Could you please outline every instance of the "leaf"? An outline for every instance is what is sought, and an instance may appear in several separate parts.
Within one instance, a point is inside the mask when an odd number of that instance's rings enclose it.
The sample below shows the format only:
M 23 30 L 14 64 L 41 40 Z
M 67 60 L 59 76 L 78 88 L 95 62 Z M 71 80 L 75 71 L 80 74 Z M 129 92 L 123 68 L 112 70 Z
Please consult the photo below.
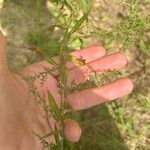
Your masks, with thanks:
M 46 58 L 50 58 L 54 56 L 58 55 L 59 49 L 60 48 L 59 39 L 57 36 L 56 38 L 50 37 L 50 36 L 47 32 L 47 30 L 43 29 L 42 31 L 30 33 L 29 33 L 27 37 L 26 36 L 27 40 L 28 46 L 29 44 L 31 48 L 26 47 L 32 51 L 36 52 L 38 54 L 42 55 Z
M 67 82 L 67 75 L 68 71 L 65 66 L 61 66 L 61 72 L 60 76 L 61 86 L 64 88 Z
M 70 37 L 70 35 L 71 35 L 77 31 L 81 26 L 84 22 L 86 20 L 87 20 L 89 14 L 91 10 L 91 8 L 77 21 L 77 22 L 74 26 L 69 33 L 68 37 Z
M 88 6 L 91 6 L 92 1 L 90 0 L 80 0 L 82 6 L 84 10 L 88 10 L 86 9 L 90 7 Z
M 50 107 L 50 110 L 54 118 L 59 121 L 63 119 L 62 118 L 60 110 L 57 105 L 55 99 L 52 94 L 48 91 L 48 99 Z
M 76 11 L 75 10 L 73 6 L 71 1 L 70 3 L 70 0 L 69 1 L 65 0 L 64 1 L 65 5 L 72 11 Z
M 42 138 L 47 138 L 52 136 L 53 135 L 59 134 L 59 130 L 58 132 L 56 128 L 55 131 L 52 131 L 41 137 Z
M 81 66 L 84 66 L 86 64 L 84 59 L 73 57 L 75 56 L 69 55 L 68 55 L 67 59 L 68 57 L 68 61 L 71 61 Z

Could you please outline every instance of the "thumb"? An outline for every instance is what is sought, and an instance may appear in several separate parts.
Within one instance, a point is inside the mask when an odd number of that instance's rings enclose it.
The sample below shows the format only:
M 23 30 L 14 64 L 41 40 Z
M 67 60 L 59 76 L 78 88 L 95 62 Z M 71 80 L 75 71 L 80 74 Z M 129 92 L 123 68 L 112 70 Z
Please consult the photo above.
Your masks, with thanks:
M 6 73 L 8 71 L 6 59 L 6 42 L 4 37 L 1 31 L 0 32 L 0 74 Z

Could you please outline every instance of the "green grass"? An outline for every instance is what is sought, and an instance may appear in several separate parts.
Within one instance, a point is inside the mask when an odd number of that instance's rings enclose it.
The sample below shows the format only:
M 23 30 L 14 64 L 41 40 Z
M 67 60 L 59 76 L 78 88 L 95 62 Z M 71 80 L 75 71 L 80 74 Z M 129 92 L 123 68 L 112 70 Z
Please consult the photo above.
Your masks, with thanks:
M 118 150 L 122 149 L 123 150 L 127 150 L 129 149 L 125 142 L 121 136 L 117 127 L 114 120 L 110 114 L 110 112 L 107 106 L 107 105 L 104 104 L 90 109 L 89 110 L 81 111 L 79 114 L 79 121 L 83 130 L 83 134 L 80 141 L 76 145 L 77 148 L 75 149 L 84 150 L 84 149 L 91 150 L 91 149 L 98 150 Z

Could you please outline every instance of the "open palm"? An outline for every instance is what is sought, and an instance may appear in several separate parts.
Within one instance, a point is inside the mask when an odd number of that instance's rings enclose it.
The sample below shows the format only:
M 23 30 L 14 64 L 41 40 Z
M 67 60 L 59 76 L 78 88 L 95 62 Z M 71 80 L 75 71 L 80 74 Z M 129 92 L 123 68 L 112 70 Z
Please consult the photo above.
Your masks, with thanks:
M 44 71 L 44 67 L 53 67 L 45 61 L 33 64 L 27 67 L 20 70 L 16 73 L 12 73 L 8 70 L 6 62 L 5 47 L 5 40 L 1 33 L 0 35 L 0 105 L 0 111 L 1 109 L 0 118 L 0 149 L 7 150 L 31 150 L 39 150 L 43 148 L 36 136 L 32 133 L 37 133 L 40 135 L 44 135 L 54 128 L 55 123 L 53 118 L 49 117 L 47 121 L 45 114 L 39 105 L 35 100 L 35 98 L 29 89 L 26 83 L 20 75 L 24 76 L 29 75 L 33 75 L 33 76 L 37 73 Z M 127 64 L 127 60 L 125 56 L 121 53 L 115 53 L 110 55 L 104 56 L 106 52 L 103 47 L 97 46 L 86 48 L 79 51 L 74 51 L 71 55 L 85 60 L 87 65 L 83 66 L 75 66 L 75 64 L 68 62 L 68 77 L 67 86 L 70 86 L 73 80 L 78 84 L 86 81 L 91 72 L 89 66 L 95 70 L 99 72 L 103 72 L 109 70 L 117 69 L 121 69 Z M 73 110 L 79 110 L 88 108 L 108 101 L 113 100 L 126 95 L 130 93 L 133 89 L 133 85 L 131 81 L 127 78 L 123 78 L 118 80 L 111 83 L 105 85 L 100 88 L 93 88 L 84 90 L 67 95 L 67 102 Z M 44 85 L 42 87 L 39 80 L 35 81 L 35 85 L 39 92 L 41 97 L 46 98 L 46 94 L 48 90 L 50 91 L 57 101 L 58 106 L 60 102 L 60 98 L 57 78 L 59 75 L 57 71 L 53 71 L 53 75 L 49 75 Z M 75 142 L 79 140 L 81 134 L 81 130 L 76 122 L 70 119 L 65 121 L 65 135 L 70 141 Z M 53 136 L 47 140 L 54 141 Z M 59 62 L 59 58 L 55 58 L 56 61 Z

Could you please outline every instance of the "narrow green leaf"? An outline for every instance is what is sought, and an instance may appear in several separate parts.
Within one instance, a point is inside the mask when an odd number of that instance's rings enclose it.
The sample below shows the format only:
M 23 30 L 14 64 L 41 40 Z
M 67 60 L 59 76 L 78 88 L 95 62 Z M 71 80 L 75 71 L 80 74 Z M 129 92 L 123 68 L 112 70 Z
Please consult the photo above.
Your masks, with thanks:
M 53 116 L 56 120 L 60 121 L 62 118 L 60 111 L 60 110 L 57 105 L 56 102 L 56 101 L 52 94 L 48 91 L 48 99 L 50 107 L 50 110 Z
M 77 21 L 77 22 L 74 26 L 69 33 L 69 36 L 76 32 L 81 26 L 84 22 L 84 21 L 88 19 L 88 16 L 91 10 L 91 8 Z
M 64 1 L 65 5 L 72 11 L 75 11 L 74 8 L 72 4 L 72 2 L 65 0 Z

